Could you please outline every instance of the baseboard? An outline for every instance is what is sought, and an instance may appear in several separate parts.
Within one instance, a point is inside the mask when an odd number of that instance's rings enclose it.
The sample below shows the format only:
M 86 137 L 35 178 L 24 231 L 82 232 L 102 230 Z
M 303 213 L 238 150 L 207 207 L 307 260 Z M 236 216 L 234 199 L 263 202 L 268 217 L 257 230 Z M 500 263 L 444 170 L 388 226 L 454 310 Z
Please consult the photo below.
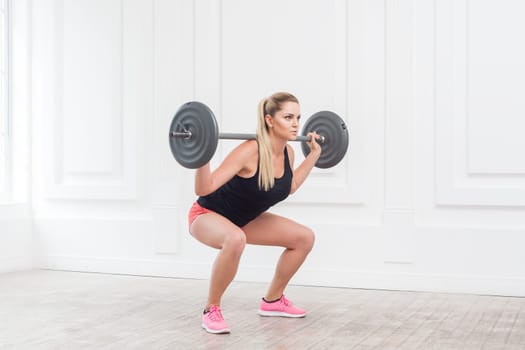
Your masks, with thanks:
M 33 268 L 33 263 L 31 257 L 27 256 L 18 256 L 14 257 L 0 257 L 0 273 L 3 273 L 19 271 L 29 270 Z
M 291 283 L 297 285 L 368 289 L 452 293 L 476 294 L 525 297 L 525 278 L 517 277 L 441 274 L 406 273 L 383 271 L 363 271 L 339 269 L 324 269 L 304 268 L 299 271 Z M 203 263 L 187 263 L 183 262 L 141 259 L 123 259 L 99 257 L 47 256 L 41 259 L 39 268 L 59 270 L 148 276 L 201 279 L 208 279 L 211 265 Z M 258 282 L 268 282 L 273 274 L 273 269 L 266 266 L 241 265 L 235 281 Z

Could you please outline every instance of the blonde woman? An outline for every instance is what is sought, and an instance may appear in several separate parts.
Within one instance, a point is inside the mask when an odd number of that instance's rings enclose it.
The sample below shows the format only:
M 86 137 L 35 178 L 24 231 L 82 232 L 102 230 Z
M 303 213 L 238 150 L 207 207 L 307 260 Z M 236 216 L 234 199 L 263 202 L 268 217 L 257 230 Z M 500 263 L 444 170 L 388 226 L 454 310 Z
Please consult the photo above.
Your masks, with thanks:
M 208 298 L 202 317 L 202 328 L 211 333 L 230 333 L 230 328 L 221 314 L 221 298 L 236 274 L 241 256 L 246 244 L 284 247 L 268 290 L 260 303 L 258 313 L 263 316 L 305 317 L 306 311 L 295 306 L 284 296 L 285 288 L 312 249 L 315 240 L 312 230 L 287 218 L 268 212 L 269 208 L 292 194 L 302 185 L 321 154 L 321 148 L 316 141 L 319 137 L 316 133 L 309 133 L 312 141 L 308 142 L 310 153 L 298 167 L 294 169 L 294 152 L 288 141 L 295 139 L 299 131 L 300 109 L 298 99 L 289 93 L 278 92 L 259 102 L 257 140 L 247 140 L 236 147 L 215 170 L 211 172 L 209 163 L 196 170 L 195 177 L 195 191 L 198 198 L 190 210 L 189 217 L 189 229 L 191 234 L 202 243 L 219 250 L 211 272 Z

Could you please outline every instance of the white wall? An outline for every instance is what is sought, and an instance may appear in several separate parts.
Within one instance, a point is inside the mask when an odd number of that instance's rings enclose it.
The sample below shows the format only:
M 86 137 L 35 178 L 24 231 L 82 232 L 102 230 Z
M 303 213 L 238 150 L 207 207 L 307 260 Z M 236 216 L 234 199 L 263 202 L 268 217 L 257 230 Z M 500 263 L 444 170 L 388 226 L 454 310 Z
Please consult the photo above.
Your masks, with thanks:
M 298 95 L 304 116 L 329 108 L 344 117 L 351 131 L 348 157 L 335 168 L 314 171 L 300 192 L 273 210 L 311 226 L 317 233 L 316 247 L 293 282 L 311 285 L 525 295 L 525 259 L 521 249 L 525 241 L 525 174 L 523 129 L 525 53 L 520 37 L 525 25 L 519 17 L 525 6 L 516 1 L 351 0 L 284 1 L 200 0 L 125 0 L 45 0 L 33 2 L 33 196 L 34 222 L 41 268 L 207 278 L 215 252 L 192 239 L 186 231 L 186 213 L 193 200 L 193 171 L 179 167 L 168 150 L 168 128 L 173 114 L 183 102 L 200 99 L 213 109 L 223 131 L 254 132 L 258 99 L 280 89 Z M 269 281 L 279 249 L 250 247 L 244 253 L 238 280 Z M 212 163 L 216 165 L 237 142 L 223 141 Z
M 27 0 L 10 1 L 10 33 L 11 39 L 9 44 L 11 57 L 9 64 L 11 81 L 9 97 L 12 116 L 9 125 L 9 139 L 10 145 L 7 155 L 9 165 L 6 174 L 9 178 L 6 192 L 0 192 L 0 273 L 33 268 L 33 253 L 32 217 L 30 200 L 31 154 L 30 150 L 31 138 L 31 121 L 30 114 L 31 106 L 30 87 L 31 83 L 30 66 L 30 33 L 31 27 L 29 15 L 31 11 Z
M 33 264 L 33 242 L 30 211 L 28 207 L 24 205 L 0 205 L 0 273 L 22 270 L 26 270 L 32 268 Z

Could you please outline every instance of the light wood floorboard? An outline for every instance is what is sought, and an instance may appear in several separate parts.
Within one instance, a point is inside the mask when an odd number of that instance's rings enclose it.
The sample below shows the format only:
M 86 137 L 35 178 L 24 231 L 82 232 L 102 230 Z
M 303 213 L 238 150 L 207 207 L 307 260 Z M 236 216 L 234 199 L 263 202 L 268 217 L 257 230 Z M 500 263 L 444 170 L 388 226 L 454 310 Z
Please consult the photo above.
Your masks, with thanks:
M 223 300 L 223 314 L 233 330 L 229 335 L 214 335 L 206 333 L 200 326 L 200 315 L 206 297 L 208 281 L 39 270 L 0 275 L 0 349 L 103 349 L 352 349 L 356 350 L 423 349 L 469 350 L 478 349 L 525 349 L 525 298 L 454 294 L 291 286 L 287 290 L 287 296 L 296 304 L 308 309 L 308 315 L 303 319 L 265 318 L 255 314 L 258 303 L 266 288 L 265 284 L 233 282 Z

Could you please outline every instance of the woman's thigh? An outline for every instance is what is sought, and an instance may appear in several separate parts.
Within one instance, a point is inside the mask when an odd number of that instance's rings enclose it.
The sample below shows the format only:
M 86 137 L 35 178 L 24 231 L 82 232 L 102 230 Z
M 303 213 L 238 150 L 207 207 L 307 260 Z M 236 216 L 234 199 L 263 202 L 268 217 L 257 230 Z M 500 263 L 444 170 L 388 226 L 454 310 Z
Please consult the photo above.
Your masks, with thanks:
M 246 238 L 243 230 L 221 215 L 213 212 L 208 213 L 197 216 L 191 225 L 189 230 L 193 237 L 194 237 L 201 242 L 213 248 L 221 249 L 226 241 L 231 240 L 237 240 L 245 242 Z
M 292 220 L 269 212 L 265 212 L 242 228 L 246 235 L 247 244 L 278 246 L 294 249 L 301 245 L 305 245 L 312 246 L 315 239 L 313 231 L 307 227 Z

